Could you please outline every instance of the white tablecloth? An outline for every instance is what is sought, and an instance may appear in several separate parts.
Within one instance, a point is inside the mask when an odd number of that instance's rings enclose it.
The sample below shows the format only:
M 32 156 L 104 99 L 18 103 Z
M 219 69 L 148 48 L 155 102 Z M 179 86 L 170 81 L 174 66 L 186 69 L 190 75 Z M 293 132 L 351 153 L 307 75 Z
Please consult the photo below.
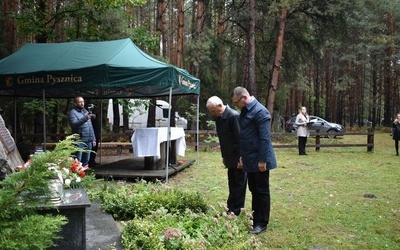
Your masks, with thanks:
M 134 156 L 137 157 L 155 156 L 160 160 L 160 144 L 167 141 L 168 129 L 167 127 L 155 127 L 153 128 L 137 128 L 133 134 L 131 138 L 133 149 Z M 176 140 L 176 153 L 181 156 L 185 155 L 186 144 L 185 139 L 185 134 L 183 128 L 171 127 L 171 131 L 170 140 Z

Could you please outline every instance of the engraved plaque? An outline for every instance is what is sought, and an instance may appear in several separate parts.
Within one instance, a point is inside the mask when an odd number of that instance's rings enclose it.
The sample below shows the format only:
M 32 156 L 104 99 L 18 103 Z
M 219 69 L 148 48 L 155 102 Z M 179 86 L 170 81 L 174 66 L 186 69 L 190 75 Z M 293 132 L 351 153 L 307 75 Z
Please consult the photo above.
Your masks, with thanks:
M 14 140 L 11 135 L 5 124 L 5 123 L 1 115 L 0 116 L 0 140 L 4 147 L 4 148 L 8 153 L 14 151 L 16 147 Z

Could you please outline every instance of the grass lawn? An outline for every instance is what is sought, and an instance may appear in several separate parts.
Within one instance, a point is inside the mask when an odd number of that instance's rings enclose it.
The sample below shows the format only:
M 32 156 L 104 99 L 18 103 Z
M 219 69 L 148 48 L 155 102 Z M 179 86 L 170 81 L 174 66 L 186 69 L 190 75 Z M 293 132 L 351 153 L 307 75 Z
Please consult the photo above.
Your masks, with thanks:
M 393 249 L 400 249 L 400 157 L 395 156 L 394 143 L 388 133 L 379 133 L 375 134 L 375 147 L 372 153 L 367 152 L 366 147 L 358 148 L 322 148 L 318 153 L 312 148 L 307 148 L 308 156 L 299 156 L 297 149 L 275 149 L 278 162 L 278 168 L 272 171 L 270 176 L 271 196 L 271 216 L 268 231 L 257 236 L 262 243 L 261 249 Z M 170 186 L 185 189 L 195 190 L 203 194 L 210 205 L 218 207 L 220 203 L 225 204 L 228 192 L 226 171 L 223 167 L 219 149 L 210 149 L 199 153 L 199 158 L 195 164 L 169 179 Z M 321 143 L 366 143 L 366 136 L 346 136 L 335 139 L 321 139 Z M 189 149 L 184 159 L 197 159 L 197 153 Z M 251 195 L 248 191 L 246 199 L 246 209 L 250 211 Z M 308 143 L 313 144 L 315 139 L 310 137 Z

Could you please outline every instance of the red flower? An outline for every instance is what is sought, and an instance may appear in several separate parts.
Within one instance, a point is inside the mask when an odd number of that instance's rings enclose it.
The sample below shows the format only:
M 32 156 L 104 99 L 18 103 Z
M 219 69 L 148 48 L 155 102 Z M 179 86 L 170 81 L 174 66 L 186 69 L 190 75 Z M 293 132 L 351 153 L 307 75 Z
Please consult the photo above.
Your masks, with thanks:
M 79 166 L 80 163 L 78 159 L 75 158 L 73 162 L 73 166 L 77 166 L 75 167 Z
M 86 174 L 84 173 L 86 172 L 83 171 L 79 172 L 79 176 L 82 178 L 84 178 Z
M 71 171 L 72 172 L 76 172 L 77 170 L 77 166 L 73 165 L 73 167 L 72 165 L 70 169 Z

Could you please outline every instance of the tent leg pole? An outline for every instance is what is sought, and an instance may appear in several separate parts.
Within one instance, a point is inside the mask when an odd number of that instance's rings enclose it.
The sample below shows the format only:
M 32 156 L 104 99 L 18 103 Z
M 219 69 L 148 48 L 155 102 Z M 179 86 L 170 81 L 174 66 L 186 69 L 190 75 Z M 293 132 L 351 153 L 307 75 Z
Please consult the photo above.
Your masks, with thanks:
M 199 101 L 200 103 L 199 98 L 201 96 L 197 95 L 197 106 L 196 123 L 196 154 L 197 152 L 196 159 L 197 157 L 196 161 L 196 165 L 198 166 L 199 158 Z
M 100 143 L 101 144 L 97 146 L 100 151 L 99 157 L 100 155 L 100 161 L 99 159 L 100 166 L 102 163 L 102 133 L 103 117 L 103 100 L 101 97 L 100 102 L 100 140 L 96 143 Z
M 169 105 L 168 114 L 168 118 L 170 122 L 168 124 L 167 141 L 166 158 L 166 165 L 165 163 L 166 169 L 166 182 L 168 185 L 169 173 L 169 156 L 171 141 L 170 142 L 171 124 L 171 117 L 172 99 L 172 87 L 170 87 L 169 94 Z
M 46 151 L 46 136 L 47 138 L 46 131 L 46 102 L 45 91 L 43 88 L 42 92 L 43 96 L 42 94 L 43 108 L 43 139 L 44 151 Z

